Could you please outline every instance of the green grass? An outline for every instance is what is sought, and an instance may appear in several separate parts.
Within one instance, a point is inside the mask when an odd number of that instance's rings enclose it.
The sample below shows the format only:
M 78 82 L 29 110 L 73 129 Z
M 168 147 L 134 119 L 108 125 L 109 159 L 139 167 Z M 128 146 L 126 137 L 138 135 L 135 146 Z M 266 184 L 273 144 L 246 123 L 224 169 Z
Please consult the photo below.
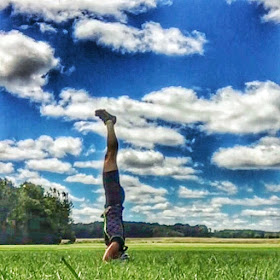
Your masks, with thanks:
M 108 264 L 102 263 L 101 259 L 104 251 L 104 245 L 97 243 L 80 243 L 72 245 L 30 246 L 0 246 L 0 279 L 11 280 L 21 280 L 34 279 L 38 280 L 57 279 L 69 280 L 73 279 L 94 280 L 118 279 L 127 280 L 138 280 L 203 279 L 207 280 L 216 279 L 230 279 L 234 280 L 243 279 L 265 279 L 278 280 L 280 273 L 280 243 L 272 244 L 225 244 L 217 242 L 209 244 L 205 243 L 166 243 L 152 243 L 150 239 L 146 242 L 128 242 L 131 259 L 127 262 L 114 261 Z

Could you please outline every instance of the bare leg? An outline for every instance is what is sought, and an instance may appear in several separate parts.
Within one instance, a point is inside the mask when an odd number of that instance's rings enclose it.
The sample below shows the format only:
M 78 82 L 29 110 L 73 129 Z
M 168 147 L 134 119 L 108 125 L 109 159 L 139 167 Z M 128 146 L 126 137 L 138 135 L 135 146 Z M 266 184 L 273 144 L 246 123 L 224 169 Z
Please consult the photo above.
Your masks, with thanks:
M 106 126 L 107 130 L 107 152 L 105 157 L 104 164 L 103 172 L 108 172 L 118 170 L 117 163 L 118 142 L 116 136 L 114 128 L 114 124 L 116 123 L 116 117 L 110 114 L 105 110 L 104 109 L 100 109 L 95 111 L 95 115 L 99 117 L 103 121 Z
M 114 128 L 114 124 L 112 120 L 108 120 L 107 122 L 106 120 L 107 134 L 107 151 L 104 162 L 103 172 L 107 172 L 111 171 L 118 170 L 117 163 L 117 162 L 118 143 Z
M 114 128 L 114 124 L 112 120 L 108 120 L 105 124 L 107 128 L 107 152 L 105 156 L 103 171 L 103 173 L 118 170 L 117 163 L 118 142 L 117 139 Z M 118 242 L 113 241 L 107 248 L 103 256 L 103 261 L 106 262 L 110 261 L 112 259 L 116 259 L 120 257 L 120 246 Z

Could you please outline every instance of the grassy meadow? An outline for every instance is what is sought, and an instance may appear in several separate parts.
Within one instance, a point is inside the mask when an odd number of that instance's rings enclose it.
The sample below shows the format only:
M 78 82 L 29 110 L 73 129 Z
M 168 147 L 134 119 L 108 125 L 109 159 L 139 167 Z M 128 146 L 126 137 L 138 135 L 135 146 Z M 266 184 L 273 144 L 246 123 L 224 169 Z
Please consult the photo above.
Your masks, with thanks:
M 0 246 L 0 279 L 11 280 L 18 280 L 37 279 L 35 280 L 60 279 L 66 280 L 77 279 L 89 280 L 124 279 L 142 280 L 197 279 L 230 279 L 234 280 L 243 279 L 267 279 L 276 280 L 280 279 L 280 240 L 246 239 L 242 240 L 214 239 L 173 238 L 167 239 L 160 238 L 156 239 L 132 239 L 128 241 L 130 261 L 113 261 L 109 263 L 102 263 L 101 259 L 104 251 L 104 246 L 100 240 L 82 240 L 72 245 L 40 245 Z

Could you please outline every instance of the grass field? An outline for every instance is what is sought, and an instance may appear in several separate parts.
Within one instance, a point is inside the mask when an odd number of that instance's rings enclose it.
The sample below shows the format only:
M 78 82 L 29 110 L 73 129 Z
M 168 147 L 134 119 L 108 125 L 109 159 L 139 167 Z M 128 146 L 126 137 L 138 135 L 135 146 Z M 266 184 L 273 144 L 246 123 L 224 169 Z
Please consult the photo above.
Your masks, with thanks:
M 87 243 L 81 242 L 71 245 L 43 245 L 21 246 L 0 246 L 0 279 L 11 280 L 21 280 L 34 279 L 38 280 L 57 279 L 69 280 L 74 279 L 93 280 L 120 279 L 146 280 L 193 279 L 203 279 L 207 280 L 216 279 L 230 279 L 234 280 L 243 279 L 267 279 L 276 280 L 280 279 L 280 240 L 261 240 L 193 239 L 169 239 L 138 239 L 128 240 L 130 260 L 125 262 L 116 261 L 106 264 L 101 261 L 105 246 L 98 239 Z M 71 267 L 75 271 L 79 278 L 72 273 Z

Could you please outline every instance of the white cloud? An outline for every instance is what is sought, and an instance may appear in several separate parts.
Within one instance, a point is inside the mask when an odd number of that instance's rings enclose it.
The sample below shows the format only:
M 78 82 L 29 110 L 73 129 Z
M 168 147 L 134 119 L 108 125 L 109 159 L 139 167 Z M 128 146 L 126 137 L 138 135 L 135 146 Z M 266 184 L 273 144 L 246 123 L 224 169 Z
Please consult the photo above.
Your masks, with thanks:
M 14 182 L 18 184 L 26 182 L 28 182 L 42 186 L 47 192 L 49 189 L 50 188 L 55 188 L 61 192 L 69 192 L 67 188 L 67 187 L 64 186 L 58 183 L 52 182 L 48 180 L 45 178 L 41 177 L 39 173 L 35 171 L 31 171 L 27 169 L 23 169 L 21 168 L 17 170 L 17 173 L 12 175 L 10 179 Z
M 163 203 L 160 203 L 152 205 L 138 205 L 131 208 L 132 213 L 133 212 L 140 213 L 147 213 L 147 211 L 153 211 L 151 210 L 157 211 L 161 211 L 167 209 L 169 207 L 169 203 L 167 202 Z
M 165 159 L 163 154 L 159 152 L 151 150 L 135 150 L 130 148 L 128 149 L 121 149 L 118 155 L 118 161 L 121 166 L 127 169 L 129 168 L 144 169 L 148 169 L 152 168 L 156 166 L 162 166 Z
M 265 22 L 269 22 L 269 21 L 277 23 L 280 23 L 280 4 L 279 0 L 246 0 L 249 2 L 254 2 L 258 4 L 263 6 L 267 13 L 262 17 L 262 20 Z M 226 0 L 227 3 L 230 4 L 237 1 L 238 0 Z
M 63 22 L 69 20 L 69 19 L 82 18 L 86 16 L 95 16 L 99 17 L 108 16 L 112 16 L 120 20 L 126 20 L 125 12 L 136 13 L 144 12 L 149 9 L 156 8 L 158 4 L 171 4 L 171 1 L 161 0 L 105 0 L 102 1 L 98 0 L 90 0 L 92 1 L 84 0 L 43 0 L 39 1 L 27 0 L 1 0 L 0 9 L 3 9 L 11 4 L 13 8 L 13 13 L 18 14 L 30 15 L 36 18 L 42 18 L 47 21 Z
M 46 32 L 53 33 L 57 33 L 57 29 L 56 29 L 51 25 L 43 22 L 39 22 L 41 23 L 38 23 L 40 31 L 43 33 L 48 33 Z
M 152 204 L 165 203 L 166 201 L 165 195 L 169 192 L 166 189 L 162 188 L 156 188 L 140 182 L 138 178 L 133 176 L 127 175 L 121 175 L 120 178 L 120 182 L 124 189 L 126 194 L 126 201 L 136 204 Z
M 102 220 L 101 215 L 104 210 L 102 208 L 98 208 L 94 207 L 84 206 L 85 207 L 78 208 L 74 208 L 72 211 L 72 218 L 74 219 L 75 223 L 80 223 L 78 222 L 85 223 L 90 223 L 96 221 L 100 221 Z
M 164 157 L 162 153 L 156 151 L 150 150 L 136 150 L 131 148 L 129 149 L 123 149 L 119 151 L 118 158 L 118 164 L 122 170 L 128 171 L 134 174 L 141 175 L 167 176 L 170 176 L 176 179 L 186 179 L 197 180 L 196 171 L 191 167 L 185 165 L 192 163 L 191 159 L 187 157 Z
M 264 7 L 267 12 L 262 18 L 265 22 L 270 21 L 277 23 L 280 23 L 280 1 L 278 0 L 250 0 L 248 1 L 255 2 L 256 2 Z
M 48 151 L 50 155 L 61 158 L 69 154 L 76 156 L 80 155 L 80 154 L 82 150 L 82 140 L 79 138 L 70 137 L 66 137 L 60 136 L 62 137 L 58 137 L 54 140 L 51 140 L 51 138 L 45 137 L 43 139 L 42 135 L 39 139 L 40 140 L 41 139 L 43 143 L 43 145 L 47 145 L 48 147 Z
M 219 90 L 208 99 L 199 98 L 193 90 L 179 87 L 172 87 L 164 88 L 159 91 L 149 93 L 140 100 L 134 100 L 127 96 L 121 96 L 117 98 L 97 97 L 91 97 L 86 91 L 70 89 L 61 91 L 60 101 L 41 106 L 41 114 L 57 118 L 62 117 L 68 120 L 77 120 L 74 128 L 83 133 L 94 132 L 104 137 L 106 131 L 101 121 L 95 122 L 90 120 L 97 120 L 94 114 L 94 110 L 104 108 L 118 117 L 117 132 L 119 138 L 136 146 L 148 148 L 153 148 L 156 144 L 170 146 L 184 145 L 186 141 L 184 136 L 177 129 L 155 124 L 157 120 L 187 125 L 200 123 L 200 128 L 209 133 L 224 133 L 241 134 L 267 132 L 277 132 L 280 128 L 280 86 L 272 82 L 255 82 L 247 83 L 244 92 L 238 91 L 228 87 Z
M 47 105 L 42 105 L 41 110 L 42 115 L 50 116 L 55 117 L 62 117 L 73 120 L 77 119 L 82 120 L 93 119 L 95 115 L 94 112 L 97 108 L 102 108 L 107 102 L 109 98 L 98 99 L 90 96 L 86 91 L 82 90 L 68 89 L 64 89 L 60 94 L 60 99 L 58 103 L 54 103 Z
M 17 173 L 11 174 L 12 175 L 5 177 L 12 182 L 16 185 L 17 185 L 21 184 L 25 182 L 29 182 L 43 187 L 45 191 L 49 191 L 50 188 L 55 189 L 61 192 L 65 192 L 68 193 L 68 196 L 71 201 L 78 202 L 84 202 L 86 198 L 80 198 L 75 196 L 71 194 L 69 189 L 65 186 L 55 182 L 52 182 L 45 178 L 40 176 L 40 174 L 36 171 L 31 171 L 27 169 L 23 169 L 21 168 L 17 170 Z
M 187 188 L 183 186 L 180 186 L 178 192 L 178 196 L 181 198 L 193 199 L 194 198 L 201 198 L 206 196 L 210 194 L 207 190 L 194 190 Z
M 214 163 L 220 167 L 236 170 L 261 169 L 280 169 L 280 139 L 275 137 L 263 137 L 256 143 L 250 146 L 237 146 L 230 148 L 221 148 L 213 154 L 212 161 Z
M 75 27 L 74 34 L 75 37 L 80 40 L 90 40 L 95 42 L 99 45 L 109 47 L 116 51 L 123 53 L 134 53 L 138 52 L 142 53 L 147 52 L 154 52 L 158 54 L 173 55 L 180 55 L 203 54 L 203 47 L 206 42 L 205 35 L 197 31 L 194 31 L 190 34 L 185 35 L 177 28 L 163 29 L 159 23 L 152 22 L 148 22 L 142 25 L 142 29 L 139 29 L 116 22 L 114 23 L 103 22 L 95 19 L 87 19 L 77 22 Z
M 58 137 L 54 140 L 51 136 L 43 135 L 36 140 L 30 139 L 22 140 L 17 142 L 13 140 L 6 140 L 0 141 L 0 160 L 22 161 L 28 159 L 40 159 L 48 157 L 48 156 L 61 158 L 69 154 L 77 156 L 81 153 L 82 147 L 82 142 L 80 138 L 66 137 Z
M 12 163 L 6 163 L 0 162 L 0 174 L 7 174 L 12 173 L 14 172 L 14 168 Z
M 96 151 L 94 144 L 92 144 L 84 154 L 86 156 L 88 156 L 95 153 Z
M 246 133 L 273 132 L 278 131 L 280 127 L 280 111 L 279 107 L 280 87 L 279 85 L 270 81 L 264 82 L 255 81 L 246 84 L 244 92 L 235 90 L 231 87 L 226 87 L 218 90 L 217 93 L 212 95 L 210 99 L 199 98 L 193 90 L 177 87 L 164 88 L 159 91 L 150 93 L 142 98 L 143 101 L 149 102 L 152 108 L 148 113 L 145 109 L 145 113 L 148 117 L 159 118 L 168 121 L 172 121 L 182 123 L 193 123 L 202 122 L 202 129 L 210 133 L 225 133 L 242 134 Z
M 77 161 L 79 162 L 74 162 L 74 167 L 82 168 L 86 168 L 101 169 L 103 166 L 103 161 Z
M 266 184 L 265 187 L 268 191 L 273 192 L 280 192 L 280 185 L 270 184 Z
M 278 208 L 269 208 L 261 210 L 250 209 L 242 210 L 241 215 L 244 216 L 253 216 L 269 218 L 270 217 L 280 217 L 280 209 Z
M 34 159 L 43 158 L 47 156 L 46 152 L 40 149 L 34 149 L 34 144 L 35 140 L 29 139 L 27 140 L 19 141 L 19 144 L 16 142 L 12 140 L 5 140 L 0 142 L 0 159 L 3 160 L 21 161 L 27 159 Z M 25 144 L 30 143 L 30 145 L 25 147 L 20 144 L 24 142 Z
M 229 133 L 238 134 L 268 132 L 274 132 L 280 129 L 280 108 L 279 104 L 280 96 L 280 86 L 270 81 L 264 82 L 255 81 L 246 84 L 244 92 L 235 90 L 230 87 L 219 89 L 216 94 L 213 94 L 210 99 L 199 98 L 193 90 L 180 87 L 172 87 L 164 88 L 159 91 L 152 92 L 144 96 L 141 101 L 131 99 L 127 96 L 121 96 L 117 98 L 108 98 L 104 97 L 98 98 L 91 97 L 84 91 L 76 91 L 72 89 L 65 90 L 60 93 L 60 102 L 47 105 L 41 107 L 41 114 L 54 117 L 63 117 L 74 120 L 86 120 L 95 119 L 94 114 L 94 110 L 98 108 L 105 108 L 118 116 L 118 122 L 123 128 L 127 128 L 124 132 L 129 134 L 129 130 L 135 126 L 135 129 L 153 127 L 153 125 L 146 120 L 155 120 L 160 119 L 169 122 L 173 122 L 183 124 L 188 124 L 201 123 L 201 128 L 210 133 Z M 89 123 L 79 123 L 76 125 L 80 128 L 95 130 L 100 132 L 102 129 L 95 126 L 91 127 Z M 182 141 L 177 134 L 177 143 Z M 142 133 L 146 131 L 138 131 L 138 133 Z
M 19 97 L 23 98 L 27 98 L 35 102 L 50 102 L 53 98 L 51 94 L 43 91 L 42 86 L 46 84 L 47 80 L 46 75 L 49 71 L 57 66 L 60 61 L 54 57 L 54 51 L 51 46 L 44 42 L 39 42 L 29 37 L 28 37 L 17 31 L 11 31 L 7 33 L 0 31 L 0 86 L 5 87 L 6 90 Z
M 169 203 L 165 204 L 163 209 L 159 211 L 150 205 L 140 205 L 133 208 L 132 209 L 133 212 L 142 214 L 146 216 L 146 222 L 155 222 L 163 224 L 168 224 L 181 223 L 185 224 L 187 223 L 192 225 L 199 224 L 205 224 L 212 228 L 214 222 L 219 221 L 217 222 L 227 221 L 229 218 L 228 214 L 220 212 L 220 207 L 214 206 L 208 203 L 207 204 L 200 201 L 191 202 L 186 205 L 180 205 L 180 206 Z
M 70 194 L 69 195 L 69 199 L 74 202 L 84 202 L 85 200 L 84 196 L 83 198 L 81 198 L 77 197 Z
M 85 184 L 93 185 L 97 185 L 101 184 L 101 178 L 95 178 L 95 177 L 91 175 L 82 174 L 78 173 L 80 174 L 71 175 L 73 176 L 69 176 L 64 180 L 67 182 L 75 182 Z
M 232 183 L 228 181 L 214 181 L 216 182 L 212 182 L 209 184 L 213 187 L 217 188 L 217 189 L 232 195 L 237 193 L 238 189 L 237 186 Z
M 39 160 L 39 159 L 34 160 L 30 160 L 26 162 L 26 166 L 29 170 L 30 169 L 41 171 L 48 171 L 50 172 L 63 174 L 64 173 L 71 173 L 75 172 L 75 169 L 72 168 L 71 164 L 67 162 L 63 162 L 55 158 L 51 158 L 49 159 L 43 159 Z
M 211 202 L 214 205 L 235 205 L 252 206 L 271 205 L 276 205 L 280 203 L 280 198 L 274 195 L 269 198 L 261 198 L 257 196 L 255 196 L 252 198 L 232 199 L 225 197 L 221 197 L 213 198 Z

